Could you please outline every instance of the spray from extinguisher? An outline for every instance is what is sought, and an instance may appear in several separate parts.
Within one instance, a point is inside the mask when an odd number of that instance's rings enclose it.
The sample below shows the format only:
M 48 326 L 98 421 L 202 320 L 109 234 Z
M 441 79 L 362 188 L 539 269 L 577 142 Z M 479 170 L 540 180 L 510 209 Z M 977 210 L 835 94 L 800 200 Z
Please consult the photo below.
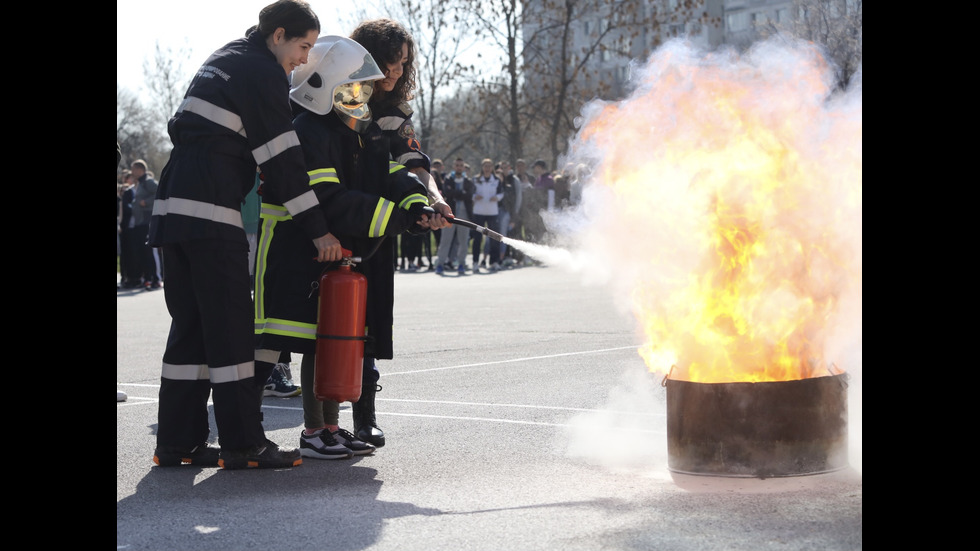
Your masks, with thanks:
M 314 394 L 317 400 L 356 401 L 360 398 L 361 392 L 366 320 L 367 279 L 363 274 L 352 271 L 352 266 L 362 261 L 361 257 L 353 257 L 351 250 L 343 249 L 343 257 L 337 269 L 327 270 L 320 277 L 314 377 Z

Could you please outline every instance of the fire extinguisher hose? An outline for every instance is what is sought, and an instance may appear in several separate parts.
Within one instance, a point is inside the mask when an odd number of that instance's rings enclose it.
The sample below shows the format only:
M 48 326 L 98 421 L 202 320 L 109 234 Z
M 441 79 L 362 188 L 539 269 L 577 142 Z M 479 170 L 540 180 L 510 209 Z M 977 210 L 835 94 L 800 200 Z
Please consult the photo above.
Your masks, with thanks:
M 497 241 L 503 241 L 504 237 L 503 235 L 487 228 L 486 226 L 481 226 L 471 221 L 455 217 L 445 217 L 449 222 L 455 225 L 460 225 L 469 228 L 478 232 Z M 422 210 L 431 215 L 436 213 L 431 207 L 426 207 Z

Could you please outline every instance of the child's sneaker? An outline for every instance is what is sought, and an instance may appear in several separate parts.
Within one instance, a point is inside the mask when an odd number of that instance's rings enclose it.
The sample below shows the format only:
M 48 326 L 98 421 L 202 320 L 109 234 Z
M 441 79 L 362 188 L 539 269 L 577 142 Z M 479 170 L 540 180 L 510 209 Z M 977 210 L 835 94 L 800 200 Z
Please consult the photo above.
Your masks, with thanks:
M 377 447 L 370 443 L 357 439 L 352 433 L 344 429 L 340 428 L 332 434 L 335 440 L 352 451 L 353 455 L 367 455 L 373 453 Z
M 331 432 L 324 428 L 316 430 L 311 436 L 301 431 L 300 446 L 300 452 L 303 457 L 322 459 L 350 459 L 354 454 L 352 450 L 336 440 Z

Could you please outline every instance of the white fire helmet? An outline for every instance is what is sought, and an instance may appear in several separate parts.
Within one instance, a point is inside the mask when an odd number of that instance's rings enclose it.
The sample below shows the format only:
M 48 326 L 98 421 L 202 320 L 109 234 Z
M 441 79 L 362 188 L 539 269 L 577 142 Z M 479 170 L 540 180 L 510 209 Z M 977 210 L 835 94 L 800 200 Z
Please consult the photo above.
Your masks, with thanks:
M 308 62 L 295 69 L 290 76 L 290 97 L 299 104 L 317 114 L 324 115 L 333 110 L 347 126 L 360 134 L 371 123 L 371 114 L 368 104 L 376 81 L 384 78 L 384 74 L 367 50 L 355 41 L 345 37 L 329 35 L 318 38 L 308 57 Z

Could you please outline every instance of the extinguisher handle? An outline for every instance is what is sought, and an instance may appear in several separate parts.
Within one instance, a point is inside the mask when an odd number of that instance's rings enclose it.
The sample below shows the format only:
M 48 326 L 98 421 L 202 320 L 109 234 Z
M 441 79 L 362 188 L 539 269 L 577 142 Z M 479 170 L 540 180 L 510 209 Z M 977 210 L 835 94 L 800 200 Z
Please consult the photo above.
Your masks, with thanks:
M 342 248 L 342 258 L 340 262 L 342 266 L 352 266 L 360 263 L 364 260 L 359 256 L 353 256 L 353 252 L 345 248 Z

